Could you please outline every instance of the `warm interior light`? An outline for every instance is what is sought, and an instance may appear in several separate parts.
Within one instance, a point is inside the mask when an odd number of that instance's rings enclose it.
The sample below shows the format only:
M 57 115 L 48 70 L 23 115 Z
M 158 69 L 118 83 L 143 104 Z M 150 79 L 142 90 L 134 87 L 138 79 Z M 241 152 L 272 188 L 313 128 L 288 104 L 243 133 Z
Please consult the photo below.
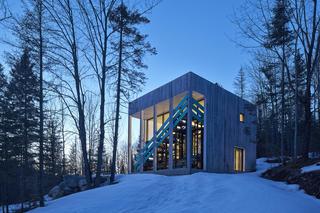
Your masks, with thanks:
M 240 122 L 244 122 L 244 118 L 245 120 L 244 115 L 243 113 L 240 113 Z
M 234 149 L 234 171 L 239 172 L 245 171 L 244 170 L 244 156 L 245 152 L 244 149 L 236 147 Z

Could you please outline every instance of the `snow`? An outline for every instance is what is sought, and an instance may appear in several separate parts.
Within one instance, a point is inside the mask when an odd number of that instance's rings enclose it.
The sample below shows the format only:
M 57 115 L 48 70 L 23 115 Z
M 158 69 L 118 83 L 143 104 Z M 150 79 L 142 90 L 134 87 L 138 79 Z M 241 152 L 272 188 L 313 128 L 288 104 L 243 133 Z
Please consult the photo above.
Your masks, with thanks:
M 312 165 L 304 167 L 301 168 L 302 173 L 310 172 L 318 170 L 320 170 L 320 162 L 316 163 Z
M 286 185 L 285 183 L 275 182 L 259 177 L 260 173 L 273 165 L 263 162 L 264 158 L 257 160 L 257 172 L 252 173 L 232 174 L 196 173 L 196 174 L 181 176 L 165 176 L 150 174 L 140 174 L 124 175 L 119 177 L 119 183 L 111 186 L 106 186 L 72 195 L 48 202 L 46 207 L 33 210 L 32 213 L 61 213 L 65 212 L 72 213 L 99 213 L 106 212 L 110 213 L 161 212 L 188 212 L 192 213 L 196 212 L 243 213 L 253 212 L 258 213 L 280 213 L 284 212 L 297 213 L 316 213 L 320 212 L 320 200 L 306 194 L 295 185 Z

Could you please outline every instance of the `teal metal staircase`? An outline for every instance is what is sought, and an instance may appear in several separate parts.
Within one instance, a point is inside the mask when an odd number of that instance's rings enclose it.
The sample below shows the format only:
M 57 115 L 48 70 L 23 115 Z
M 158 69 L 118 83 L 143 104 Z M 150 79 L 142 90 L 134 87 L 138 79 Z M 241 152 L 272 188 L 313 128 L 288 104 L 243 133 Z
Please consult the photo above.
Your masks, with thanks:
M 151 140 L 147 141 L 143 148 L 144 149 L 141 149 L 136 157 L 135 162 L 135 166 L 134 164 L 135 171 L 139 171 L 142 166 L 143 166 L 147 159 L 154 155 L 154 151 L 155 145 L 157 149 L 169 135 L 170 117 L 169 117 L 157 131 L 155 135 Z M 204 107 L 197 101 L 191 97 L 187 96 L 185 96 L 174 109 L 173 111 L 172 120 L 173 124 L 173 128 L 175 128 L 188 112 L 188 99 L 191 98 L 192 111 L 192 118 L 193 118 L 201 122 L 205 121 L 204 120 Z M 154 140 L 154 137 L 156 137 L 156 140 Z

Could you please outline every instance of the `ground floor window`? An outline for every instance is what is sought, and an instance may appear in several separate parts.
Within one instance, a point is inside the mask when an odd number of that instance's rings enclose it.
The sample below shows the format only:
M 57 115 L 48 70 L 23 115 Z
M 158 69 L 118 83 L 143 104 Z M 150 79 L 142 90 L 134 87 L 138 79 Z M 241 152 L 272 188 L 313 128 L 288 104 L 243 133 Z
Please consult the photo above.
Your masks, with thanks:
M 203 121 L 198 121 L 201 119 L 196 119 L 195 116 L 191 116 L 192 118 L 192 127 L 191 150 L 187 150 L 187 114 L 182 114 L 178 114 L 179 116 L 175 118 L 173 122 L 172 140 L 172 165 L 173 169 L 178 168 L 187 168 L 187 153 L 190 152 L 191 156 L 191 167 L 197 169 L 203 169 L 203 152 L 204 130 L 204 126 Z M 145 160 L 144 167 L 144 171 L 153 170 L 153 161 L 155 161 L 157 170 L 168 169 L 169 165 L 169 136 L 161 140 L 159 135 L 165 135 L 166 132 L 162 131 L 168 131 L 168 125 L 169 113 L 167 112 L 156 116 L 155 123 L 154 125 L 154 119 L 152 118 L 145 120 L 144 134 L 146 143 L 153 139 L 154 127 L 156 128 L 157 134 L 157 143 L 159 144 L 156 151 L 156 156 L 155 158 L 152 156 Z M 200 100 L 199 102 L 203 107 L 204 103 L 204 100 Z M 165 122 L 166 124 L 165 129 L 163 126 Z M 201 111 L 200 107 L 197 109 Z M 196 109 L 194 113 L 197 113 Z M 182 111 L 184 113 L 187 111 Z
M 203 123 L 197 120 L 193 120 L 192 123 L 192 168 L 201 169 L 203 168 L 203 138 L 204 134 L 203 129 L 204 131 L 204 127 Z
M 187 166 L 186 159 L 187 161 L 187 116 L 185 116 L 177 125 L 173 130 L 173 168 L 186 168 Z
M 163 140 L 163 141 L 159 146 L 157 149 L 157 169 L 160 170 L 164 169 L 168 169 L 169 155 L 169 137 L 168 137 Z M 169 117 L 169 113 L 163 113 L 165 114 L 158 115 L 157 118 L 157 132 L 161 127 L 166 121 Z
M 245 170 L 244 165 L 245 154 L 245 150 L 243 148 L 235 147 L 234 150 L 234 171 L 237 172 L 243 172 Z
M 157 149 L 157 169 L 160 170 L 164 169 L 168 169 L 169 153 L 169 137 L 166 137 L 163 142 L 159 146 Z

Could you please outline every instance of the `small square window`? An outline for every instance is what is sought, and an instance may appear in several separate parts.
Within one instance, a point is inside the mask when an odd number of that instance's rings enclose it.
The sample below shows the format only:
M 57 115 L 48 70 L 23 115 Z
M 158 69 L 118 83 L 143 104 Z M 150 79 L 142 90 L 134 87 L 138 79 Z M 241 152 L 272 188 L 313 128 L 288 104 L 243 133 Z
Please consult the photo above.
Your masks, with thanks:
M 242 113 L 240 113 L 240 118 L 239 116 L 240 122 L 244 122 L 245 118 L 244 114 Z

